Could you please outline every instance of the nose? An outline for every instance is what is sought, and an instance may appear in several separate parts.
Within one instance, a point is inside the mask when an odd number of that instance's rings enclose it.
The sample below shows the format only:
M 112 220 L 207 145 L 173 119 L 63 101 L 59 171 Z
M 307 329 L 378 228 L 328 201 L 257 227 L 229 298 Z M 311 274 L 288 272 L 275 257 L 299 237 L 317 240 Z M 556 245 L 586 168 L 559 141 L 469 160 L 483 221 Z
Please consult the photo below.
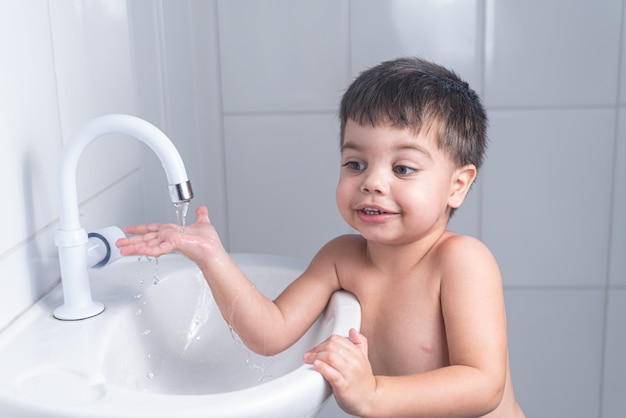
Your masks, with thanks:
M 386 194 L 389 188 L 389 183 L 384 173 L 377 169 L 369 168 L 363 174 L 361 186 L 361 192 L 365 193 Z

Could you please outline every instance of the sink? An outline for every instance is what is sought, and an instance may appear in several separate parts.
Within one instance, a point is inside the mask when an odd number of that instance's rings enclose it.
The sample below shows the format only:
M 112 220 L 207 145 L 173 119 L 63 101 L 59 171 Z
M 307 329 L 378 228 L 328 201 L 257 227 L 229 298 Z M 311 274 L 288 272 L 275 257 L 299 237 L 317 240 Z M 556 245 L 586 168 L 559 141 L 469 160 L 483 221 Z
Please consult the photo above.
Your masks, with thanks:
M 198 268 L 179 254 L 171 254 L 155 259 L 127 257 L 101 269 L 90 271 L 91 286 L 94 294 L 105 304 L 105 311 L 98 316 L 78 321 L 57 321 L 51 313 L 63 300 L 62 289 L 58 286 L 0 334 L 0 417 L 126 417 L 306 417 L 315 416 L 330 396 L 331 389 L 322 376 L 301 360 L 304 352 L 332 334 L 346 335 L 350 328 L 360 328 L 360 307 L 353 295 L 342 291 L 335 293 L 325 311 L 301 339 L 282 353 L 269 357 L 258 355 L 247 349 L 224 321 Z M 288 257 L 254 254 L 231 254 L 262 294 L 274 299 L 306 266 L 303 262 Z

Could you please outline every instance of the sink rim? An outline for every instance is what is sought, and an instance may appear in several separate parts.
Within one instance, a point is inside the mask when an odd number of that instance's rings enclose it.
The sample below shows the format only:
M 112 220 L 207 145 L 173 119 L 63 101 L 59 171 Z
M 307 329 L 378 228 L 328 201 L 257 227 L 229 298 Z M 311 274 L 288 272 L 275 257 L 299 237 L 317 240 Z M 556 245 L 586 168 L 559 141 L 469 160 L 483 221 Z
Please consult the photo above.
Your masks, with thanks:
M 47 362 L 47 357 L 40 363 L 21 369 L 17 366 L 4 377 L 0 377 L 0 412 L 6 411 L 16 416 L 35 416 L 38 412 L 44 416 L 83 417 L 114 416 L 137 417 L 195 417 L 206 416 L 207 411 L 219 410 L 220 416 L 277 416 L 276 409 L 271 406 L 280 399 L 290 398 L 288 403 L 305 407 L 312 411 L 318 411 L 332 393 L 330 386 L 321 375 L 310 365 L 305 364 L 281 376 L 248 388 L 220 393 L 196 394 L 175 394 L 144 392 L 107 382 L 102 372 L 103 359 L 96 354 L 88 358 L 96 365 L 88 370 L 77 370 L 71 367 L 65 367 L 62 359 L 60 365 Z M 112 333 L 111 326 L 124 309 L 126 303 L 114 300 L 124 291 L 133 293 L 132 286 L 126 286 L 117 279 L 102 281 L 92 277 L 93 294 L 105 301 L 107 308 L 102 315 L 81 321 L 59 321 L 52 318 L 51 311 L 62 298 L 61 286 L 56 286 L 51 292 L 0 334 L 0 353 L 4 352 L 14 338 L 37 322 L 40 328 L 48 326 L 59 329 L 75 326 L 83 329 L 83 333 L 98 332 L 101 339 Z M 19 379 L 48 367 L 82 375 L 93 385 L 104 392 L 101 396 L 94 396 L 95 400 L 81 405 L 56 405 L 34 401 L 19 394 L 16 386 Z M 344 291 L 338 291 L 333 296 L 324 314 L 332 315 L 343 314 L 332 326 L 332 332 L 345 335 L 350 327 L 358 328 L 360 324 L 360 307 L 354 295 Z M 283 262 L 294 264 L 303 262 L 289 257 L 248 253 L 232 253 L 238 263 L 254 262 L 270 266 Z M 175 262 L 173 267 L 180 268 L 177 263 L 194 265 L 179 254 L 171 254 L 160 258 Z M 232 405 L 238 405 L 237 411 L 232 411 Z M 113 264 L 124 263 L 124 258 Z

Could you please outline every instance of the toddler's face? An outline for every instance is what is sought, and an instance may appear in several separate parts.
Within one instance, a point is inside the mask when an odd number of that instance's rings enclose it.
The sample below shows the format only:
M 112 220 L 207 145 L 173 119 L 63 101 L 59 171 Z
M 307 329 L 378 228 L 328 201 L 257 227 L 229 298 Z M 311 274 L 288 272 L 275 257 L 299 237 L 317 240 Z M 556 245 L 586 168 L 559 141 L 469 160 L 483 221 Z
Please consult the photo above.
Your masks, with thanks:
M 440 229 L 435 226 L 447 225 L 450 197 L 455 187 L 455 177 L 457 170 L 448 156 L 438 148 L 432 133 L 421 133 L 417 135 L 410 129 L 400 129 L 385 125 L 375 127 L 360 125 L 349 119 L 345 128 L 343 147 L 341 151 L 341 171 L 336 193 L 338 207 L 345 220 L 368 240 L 392 244 L 403 244 L 412 242 Z

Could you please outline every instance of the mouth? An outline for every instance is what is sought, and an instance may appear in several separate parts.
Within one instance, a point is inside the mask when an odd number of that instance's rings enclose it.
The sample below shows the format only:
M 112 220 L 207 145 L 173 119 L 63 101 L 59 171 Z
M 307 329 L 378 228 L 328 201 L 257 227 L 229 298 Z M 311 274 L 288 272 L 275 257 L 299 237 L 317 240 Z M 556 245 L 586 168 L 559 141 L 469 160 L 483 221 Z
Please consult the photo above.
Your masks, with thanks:
M 366 207 L 359 210 L 366 215 L 372 216 L 379 215 L 388 214 L 391 212 L 387 212 L 376 208 Z

